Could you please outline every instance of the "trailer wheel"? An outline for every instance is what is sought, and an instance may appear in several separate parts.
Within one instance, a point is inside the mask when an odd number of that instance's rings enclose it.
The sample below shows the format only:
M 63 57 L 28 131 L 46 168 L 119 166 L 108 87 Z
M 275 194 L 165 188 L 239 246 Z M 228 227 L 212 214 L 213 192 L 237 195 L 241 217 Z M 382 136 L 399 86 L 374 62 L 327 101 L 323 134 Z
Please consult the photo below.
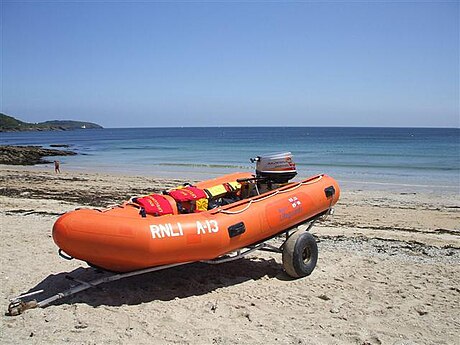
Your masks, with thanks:
M 288 275 L 294 278 L 304 277 L 310 275 L 314 269 L 316 265 L 318 257 L 318 249 L 316 241 L 311 233 L 299 230 L 289 237 L 284 244 L 282 256 L 283 266 Z

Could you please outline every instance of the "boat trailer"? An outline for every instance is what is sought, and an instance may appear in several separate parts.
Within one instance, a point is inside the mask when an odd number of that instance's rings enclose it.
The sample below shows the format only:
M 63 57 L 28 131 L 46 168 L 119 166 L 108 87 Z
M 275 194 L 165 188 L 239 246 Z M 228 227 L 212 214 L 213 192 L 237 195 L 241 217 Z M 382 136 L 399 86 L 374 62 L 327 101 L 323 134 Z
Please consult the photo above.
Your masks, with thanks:
M 17 316 L 29 309 L 39 308 L 43 308 L 56 301 L 105 283 L 111 282 L 130 277 L 197 262 L 212 264 L 219 264 L 240 259 L 257 250 L 282 253 L 283 266 L 287 274 L 294 278 L 298 278 L 310 275 L 316 265 L 318 255 L 318 251 L 316 241 L 309 231 L 319 219 L 325 219 L 334 212 L 334 208 L 329 208 L 328 210 L 304 222 L 266 239 L 260 242 L 211 260 L 183 262 L 179 263 L 157 266 L 129 272 L 121 273 L 117 273 L 87 282 L 67 275 L 67 279 L 78 284 L 64 291 L 42 300 L 30 299 L 30 297 L 43 293 L 45 290 L 39 290 L 26 293 L 9 299 L 10 301 L 6 315 L 11 316 Z M 269 240 L 285 235 L 285 241 L 278 247 L 265 243 Z M 297 229 L 304 224 L 308 224 L 307 229 Z M 59 254 L 69 260 L 74 258 Z

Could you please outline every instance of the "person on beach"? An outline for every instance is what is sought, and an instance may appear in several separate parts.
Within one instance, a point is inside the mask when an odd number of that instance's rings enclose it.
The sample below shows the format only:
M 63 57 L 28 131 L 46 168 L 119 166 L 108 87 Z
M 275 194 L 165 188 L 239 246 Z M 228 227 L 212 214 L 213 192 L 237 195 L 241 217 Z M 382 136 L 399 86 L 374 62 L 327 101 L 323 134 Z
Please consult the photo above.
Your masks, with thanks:
M 57 160 L 54 161 L 54 167 L 56 175 L 57 173 L 61 173 L 60 170 L 60 162 Z

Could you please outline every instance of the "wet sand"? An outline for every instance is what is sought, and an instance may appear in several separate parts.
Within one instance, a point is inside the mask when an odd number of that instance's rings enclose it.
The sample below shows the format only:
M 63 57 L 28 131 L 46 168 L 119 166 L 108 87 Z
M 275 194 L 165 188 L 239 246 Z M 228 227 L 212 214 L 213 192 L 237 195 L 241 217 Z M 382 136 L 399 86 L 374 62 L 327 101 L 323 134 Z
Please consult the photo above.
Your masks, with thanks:
M 17 317 L 1 316 L 0 343 L 8 344 L 280 344 L 457 344 L 460 334 L 460 199 L 458 194 L 402 193 L 374 190 L 353 190 L 344 188 L 333 217 L 315 226 L 312 231 L 319 241 L 319 258 L 317 267 L 311 276 L 293 281 L 283 272 L 280 254 L 256 252 L 244 259 L 220 265 L 193 264 L 130 278 L 101 286 L 59 301 L 43 309 L 30 310 Z M 57 176 L 45 168 L 0 166 L 0 212 L 2 240 L 0 244 L 1 306 L 6 311 L 9 297 L 44 288 L 49 296 L 72 285 L 65 275 L 84 280 L 91 280 L 102 275 L 78 260 L 66 261 L 59 257 L 51 235 L 52 225 L 60 214 L 81 206 L 107 206 L 137 195 L 160 191 L 177 185 L 185 181 L 91 173 L 67 172 Z

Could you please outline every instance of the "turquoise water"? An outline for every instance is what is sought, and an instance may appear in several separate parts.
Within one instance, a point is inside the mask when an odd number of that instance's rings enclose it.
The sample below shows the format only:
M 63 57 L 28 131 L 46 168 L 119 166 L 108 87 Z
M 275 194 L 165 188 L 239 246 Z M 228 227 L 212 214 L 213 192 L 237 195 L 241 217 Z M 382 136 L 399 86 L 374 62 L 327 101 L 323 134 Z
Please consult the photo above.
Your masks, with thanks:
M 396 128 L 354 128 L 256 127 L 223 127 L 219 128 L 146 128 L 82 130 L 59 132 L 34 132 L 0 133 L 0 144 L 21 145 L 33 145 L 68 144 L 70 149 L 79 152 L 78 156 L 60 158 L 63 169 L 102 171 L 154 176 L 202 179 L 233 171 L 254 170 L 248 159 L 261 154 L 282 151 L 292 151 L 301 178 L 319 173 L 327 173 L 345 184 L 370 188 L 374 186 L 407 190 L 424 188 L 433 190 L 442 189 L 459 192 L 460 178 L 460 129 Z

